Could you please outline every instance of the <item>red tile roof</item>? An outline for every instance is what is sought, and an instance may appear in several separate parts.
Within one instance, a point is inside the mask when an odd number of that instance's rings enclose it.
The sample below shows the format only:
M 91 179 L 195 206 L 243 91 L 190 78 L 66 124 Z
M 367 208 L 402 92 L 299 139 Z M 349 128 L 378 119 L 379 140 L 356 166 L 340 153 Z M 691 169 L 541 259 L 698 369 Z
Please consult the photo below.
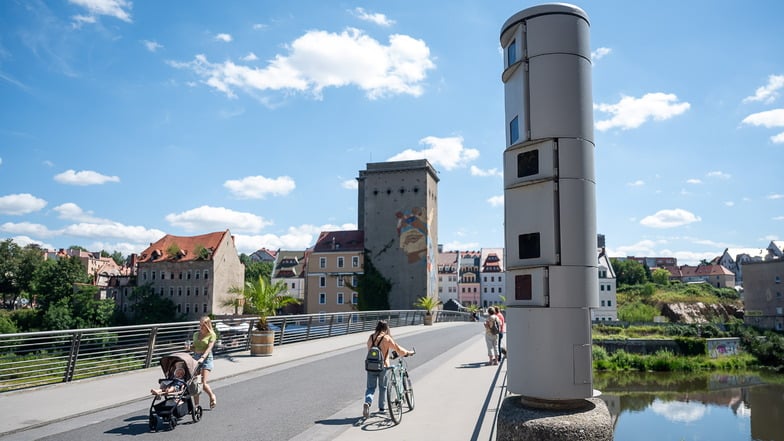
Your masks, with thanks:
M 312 252 L 355 251 L 364 251 L 364 232 L 360 230 L 348 230 L 346 231 L 338 231 L 322 232 L 316 242 Z
M 209 259 L 212 259 L 212 254 L 220 245 L 226 236 L 230 235 L 229 230 L 221 232 L 215 232 L 197 236 L 181 237 L 179 236 L 167 235 L 152 244 L 140 254 L 138 262 L 153 262 L 171 260 L 175 260 L 181 262 L 198 260 L 199 256 L 196 249 L 199 245 L 210 251 L 210 255 Z M 172 245 L 176 245 L 179 249 L 179 259 L 174 256 L 170 256 L 168 251 Z

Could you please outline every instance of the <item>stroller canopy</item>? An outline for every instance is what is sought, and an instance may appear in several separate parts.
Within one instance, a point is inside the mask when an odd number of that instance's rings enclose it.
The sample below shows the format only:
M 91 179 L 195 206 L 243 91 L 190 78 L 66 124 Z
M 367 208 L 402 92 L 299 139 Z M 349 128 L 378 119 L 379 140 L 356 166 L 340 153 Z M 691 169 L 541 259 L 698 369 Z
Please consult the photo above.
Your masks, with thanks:
M 196 375 L 199 366 L 197 361 L 193 359 L 190 353 L 184 352 L 178 352 L 162 357 L 160 360 L 161 367 L 165 375 L 168 375 L 173 369 L 176 364 L 182 362 L 186 368 L 186 378 L 189 379 Z

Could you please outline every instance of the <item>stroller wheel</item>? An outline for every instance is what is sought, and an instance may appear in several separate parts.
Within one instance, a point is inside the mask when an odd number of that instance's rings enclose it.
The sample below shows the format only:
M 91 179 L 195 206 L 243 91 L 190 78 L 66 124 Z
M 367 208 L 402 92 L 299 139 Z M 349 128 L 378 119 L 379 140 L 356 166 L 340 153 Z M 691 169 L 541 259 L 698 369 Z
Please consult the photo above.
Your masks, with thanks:
M 176 427 L 177 423 L 177 419 L 173 414 L 172 416 L 169 420 L 169 426 L 170 430 L 172 430 Z
M 203 410 L 201 406 L 197 406 L 192 413 L 192 420 L 195 422 L 201 421 L 200 420 L 203 414 Z
M 154 415 L 150 415 L 148 425 L 149 423 L 149 429 L 152 431 L 157 431 L 158 421 L 157 417 Z

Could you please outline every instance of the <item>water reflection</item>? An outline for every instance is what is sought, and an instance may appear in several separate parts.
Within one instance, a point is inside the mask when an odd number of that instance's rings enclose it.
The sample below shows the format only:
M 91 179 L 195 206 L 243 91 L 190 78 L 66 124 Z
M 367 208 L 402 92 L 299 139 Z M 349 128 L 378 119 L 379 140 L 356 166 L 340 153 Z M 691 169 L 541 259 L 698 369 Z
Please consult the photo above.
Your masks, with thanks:
M 595 387 L 603 392 L 602 397 L 607 404 L 613 420 L 615 441 L 668 440 L 784 441 L 784 386 L 781 378 L 763 378 L 758 375 L 714 374 L 636 373 L 596 374 L 594 381 Z

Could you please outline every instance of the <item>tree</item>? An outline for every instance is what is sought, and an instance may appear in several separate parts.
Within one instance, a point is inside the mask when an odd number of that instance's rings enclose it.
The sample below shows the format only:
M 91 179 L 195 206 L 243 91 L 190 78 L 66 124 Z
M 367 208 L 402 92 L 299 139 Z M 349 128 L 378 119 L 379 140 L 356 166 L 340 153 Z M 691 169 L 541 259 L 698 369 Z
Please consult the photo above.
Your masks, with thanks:
M 155 294 L 152 285 L 148 283 L 144 285 L 133 288 L 129 298 L 134 306 L 134 323 L 139 324 L 162 323 L 177 321 L 182 319 L 176 314 L 176 305 L 169 298 L 165 298 Z
M 248 261 L 250 262 L 245 264 L 245 281 L 253 282 L 259 279 L 259 277 L 263 277 L 269 280 L 271 280 L 273 266 L 271 262 L 258 262 Z
M 257 280 L 252 282 L 248 281 L 243 288 L 233 287 L 229 289 L 229 293 L 242 294 L 246 300 L 245 305 L 246 309 L 250 309 L 259 315 L 259 321 L 257 328 L 263 331 L 268 331 L 269 327 L 267 321 L 267 316 L 274 316 L 284 307 L 290 304 L 299 304 L 298 300 L 290 296 L 281 295 L 288 291 L 285 282 L 279 281 L 273 284 L 267 279 L 260 276 Z
M 125 258 L 121 252 L 115 250 L 110 256 L 113 260 L 118 266 L 123 266 L 125 263 Z
M 0 313 L 0 334 L 9 334 L 19 332 L 14 322 L 10 318 L 7 313 Z
M 669 271 L 662 268 L 658 268 L 652 271 L 652 278 L 653 282 L 659 285 L 669 285 L 669 279 L 671 275 Z
M 635 285 L 643 283 L 646 281 L 644 266 L 637 261 L 629 259 L 627 260 L 611 259 L 611 264 L 615 272 L 618 285 Z
M 85 328 L 108 327 L 113 325 L 113 314 L 115 307 L 115 302 L 110 299 L 101 300 L 97 298 L 98 291 L 98 287 L 94 286 L 80 286 L 70 298 L 70 304 L 72 320 L 72 328 Z
M 364 272 L 357 277 L 357 286 L 352 288 L 358 292 L 358 308 L 360 311 L 381 310 L 390 310 L 389 295 L 392 285 L 390 281 L 382 275 L 373 264 L 370 258 L 370 252 L 365 249 L 364 268 Z
M 74 286 L 79 283 L 87 283 L 89 278 L 79 259 L 75 257 L 63 257 L 55 261 L 47 260 L 37 269 L 35 278 L 37 285 L 37 299 L 39 307 L 44 311 L 59 301 L 65 299 L 67 305 L 74 293 Z

